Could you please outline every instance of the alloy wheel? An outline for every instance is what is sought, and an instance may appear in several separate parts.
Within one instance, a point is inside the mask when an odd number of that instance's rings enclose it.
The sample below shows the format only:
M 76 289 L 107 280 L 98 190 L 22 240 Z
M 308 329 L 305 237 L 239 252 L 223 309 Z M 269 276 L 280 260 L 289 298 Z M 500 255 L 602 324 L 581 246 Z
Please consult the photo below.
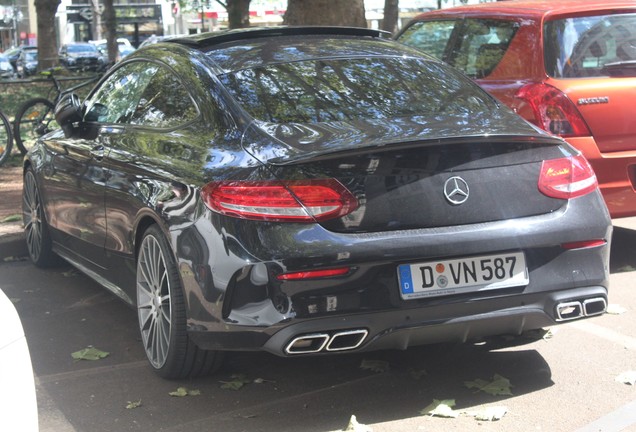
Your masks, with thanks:
M 171 296 L 171 282 L 161 246 L 157 239 L 152 235 L 148 235 L 143 239 L 140 249 L 137 267 L 137 304 L 140 329 L 143 343 L 148 359 L 155 368 L 159 369 L 165 364 L 168 357 L 170 345 L 172 321 Z

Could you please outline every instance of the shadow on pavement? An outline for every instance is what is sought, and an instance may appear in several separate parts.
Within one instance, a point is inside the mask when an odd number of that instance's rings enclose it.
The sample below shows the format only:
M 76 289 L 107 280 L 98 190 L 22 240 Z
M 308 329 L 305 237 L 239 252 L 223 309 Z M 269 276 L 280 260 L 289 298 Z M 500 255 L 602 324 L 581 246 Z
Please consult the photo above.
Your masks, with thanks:
M 419 417 L 420 411 L 436 399 L 456 399 L 457 409 L 502 403 L 508 396 L 494 396 L 467 388 L 463 382 L 479 379 L 491 380 L 496 373 L 512 381 L 515 397 L 553 386 L 550 368 L 542 356 L 530 346 L 511 350 L 491 351 L 471 345 L 436 345 L 412 348 L 406 351 L 391 351 L 285 359 L 265 353 L 229 353 L 222 371 L 213 376 L 187 381 L 167 381 L 156 376 L 147 365 L 138 334 L 135 312 L 89 279 L 68 268 L 44 271 L 33 267 L 28 261 L 0 265 L 0 279 L 8 296 L 18 300 L 15 304 L 21 316 L 31 351 L 42 406 L 51 407 L 78 431 L 233 431 L 328 431 L 344 429 L 351 415 L 356 415 L 361 423 L 372 424 Z M 105 359 L 93 362 L 72 360 L 71 353 L 90 345 L 111 354 Z M 201 393 L 197 396 L 173 397 L 168 394 L 183 386 Z M 240 390 L 223 389 L 223 383 L 235 380 L 239 375 L 247 382 Z M 378 362 L 380 371 L 361 368 L 364 360 Z M 140 401 L 140 407 L 127 409 L 128 402 Z

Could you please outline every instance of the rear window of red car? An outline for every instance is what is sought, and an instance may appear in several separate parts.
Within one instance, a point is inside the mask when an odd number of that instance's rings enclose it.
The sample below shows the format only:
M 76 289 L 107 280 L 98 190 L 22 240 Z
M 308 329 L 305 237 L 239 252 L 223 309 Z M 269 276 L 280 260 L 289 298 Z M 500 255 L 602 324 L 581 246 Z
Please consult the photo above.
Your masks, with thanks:
M 483 78 L 491 74 L 503 57 L 519 26 L 517 22 L 508 20 L 484 19 L 474 19 L 430 20 L 415 22 L 398 37 L 398 41 L 423 51 L 461 70 L 470 77 L 476 79 Z
M 551 21 L 544 23 L 544 45 L 546 72 L 554 78 L 573 78 L 598 77 L 618 74 L 622 70 L 636 68 L 636 13 L 632 14 L 618 14 L 578 17 Z

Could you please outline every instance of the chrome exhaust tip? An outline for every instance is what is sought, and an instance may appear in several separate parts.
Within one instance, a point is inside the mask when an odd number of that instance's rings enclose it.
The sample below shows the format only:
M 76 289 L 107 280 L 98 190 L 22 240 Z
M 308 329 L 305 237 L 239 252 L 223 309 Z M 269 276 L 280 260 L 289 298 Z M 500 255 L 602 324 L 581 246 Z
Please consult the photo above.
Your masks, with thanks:
M 290 355 L 293 354 L 300 354 L 315 353 L 324 349 L 330 339 L 330 335 L 321 333 L 322 334 L 312 334 L 300 336 L 295 338 L 289 343 L 285 349 L 286 354 Z
M 557 321 L 566 321 L 584 317 L 584 311 L 582 303 L 578 301 L 570 301 L 572 302 L 559 303 L 556 307 Z
M 358 348 L 363 342 L 368 334 L 367 329 L 355 329 L 357 330 L 352 330 L 335 333 L 331 338 L 326 347 L 326 351 L 337 351 L 352 350 Z
M 607 304 L 606 300 L 602 297 L 587 299 L 583 301 L 583 309 L 586 316 L 591 316 L 603 314 L 607 308 Z

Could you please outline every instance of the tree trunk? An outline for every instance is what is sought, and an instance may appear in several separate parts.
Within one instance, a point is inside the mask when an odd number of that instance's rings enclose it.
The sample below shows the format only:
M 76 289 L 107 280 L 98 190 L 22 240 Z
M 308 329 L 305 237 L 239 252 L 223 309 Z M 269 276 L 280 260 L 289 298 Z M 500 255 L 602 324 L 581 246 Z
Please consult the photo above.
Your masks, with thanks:
M 284 18 L 284 24 L 289 25 L 314 25 L 367 27 L 364 5 L 364 0 L 288 0 L 288 6 Z
M 251 0 L 227 0 L 226 4 L 226 8 L 228 13 L 228 21 L 230 29 L 241 28 L 246 28 L 250 26 L 249 8 Z
M 37 17 L 38 61 L 38 71 L 42 71 L 55 66 L 59 65 L 55 18 L 55 14 L 60 3 L 60 0 L 35 0 L 35 5 Z
M 392 34 L 395 34 L 397 30 L 398 16 L 399 11 L 398 6 L 399 0 L 385 0 L 384 11 L 384 16 L 382 24 L 382 30 L 388 31 Z
M 104 6 L 102 17 L 105 35 L 107 40 L 108 62 L 112 64 L 118 60 L 119 54 L 118 44 L 116 38 L 116 15 L 114 7 L 113 0 L 103 0 Z

